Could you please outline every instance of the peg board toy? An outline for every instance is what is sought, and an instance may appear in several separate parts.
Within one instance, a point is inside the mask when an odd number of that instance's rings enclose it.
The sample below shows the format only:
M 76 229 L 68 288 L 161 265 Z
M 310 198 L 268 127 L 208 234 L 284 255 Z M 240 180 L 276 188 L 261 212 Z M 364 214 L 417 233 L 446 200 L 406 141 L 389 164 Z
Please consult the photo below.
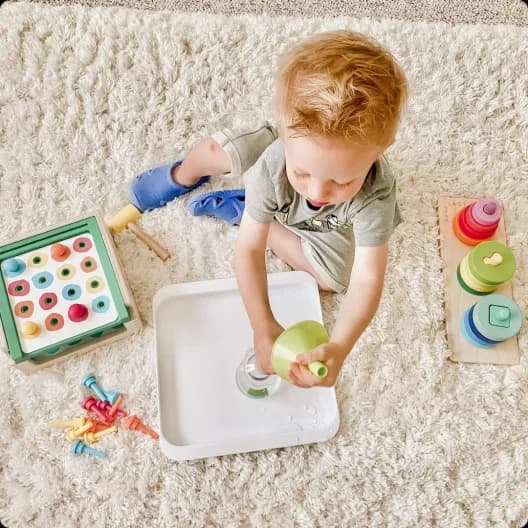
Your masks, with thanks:
M 438 209 L 440 233 L 440 249 L 444 272 L 445 284 L 445 304 L 448 345 L 450 352 L 450 360 L 458 362 L 481 363 L 504 365 L 513 365 L 519 363 L 519 349 L 517 335 L 490 348 L 480 348 L 469 343 L 461 333 L 461 321 L 472 305 L 486 297 L 472 295 L 459 284 L 457 277 L 457 268 L 467 254 L 472 250 L 473 246 L 462 243 L 455 234 L 453 227 L 455 217 L 460 210 L 477 199 L 457 197 L 440 197 L 438 204 Z M 501 219 L 491 239 L 506 244 L 506 235 L 504 218 Z M 494 292 L 512 298 L 512 291 L 511 280 L 500 285 Z
M 0 246 L 0 315 L 4 340 L 9 354 L 16 364 L 23 366 L 47 364 L 56 359 L 81 350 L 85 351 L 110 340 L 126 336 L 141 326 L 137 310 L 115 254 L 114 247 L 103 222 L 96 216 L 91 216 Z

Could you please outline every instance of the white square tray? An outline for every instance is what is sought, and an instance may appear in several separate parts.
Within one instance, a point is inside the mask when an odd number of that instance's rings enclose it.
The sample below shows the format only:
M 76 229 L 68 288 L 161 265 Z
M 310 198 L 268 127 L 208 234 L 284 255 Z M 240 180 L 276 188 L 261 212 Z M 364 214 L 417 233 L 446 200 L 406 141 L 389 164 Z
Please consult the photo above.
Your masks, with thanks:
M 252 347 L 252 331 L 234 278 L 164 286 L 155 296 L 153 304 L 157 359 L 158 395 L 160 414 L 160 446 L 166 457 L 178 460 L 187 460 L 325 441 L 333 437 L 339 428 L 339 415 L 334 388 L 301 389 L 283 380 L 277 392 L 267 399 L 250 399 L 240 392 L 235 381 L 236 370 L 246 351 Z M 318 290 L 315 280 L 306 272 L 286 272 L 268 275 L 268 281 L 271 306 L 279 323 L 285 327 L 305 319 L 322 320 Z

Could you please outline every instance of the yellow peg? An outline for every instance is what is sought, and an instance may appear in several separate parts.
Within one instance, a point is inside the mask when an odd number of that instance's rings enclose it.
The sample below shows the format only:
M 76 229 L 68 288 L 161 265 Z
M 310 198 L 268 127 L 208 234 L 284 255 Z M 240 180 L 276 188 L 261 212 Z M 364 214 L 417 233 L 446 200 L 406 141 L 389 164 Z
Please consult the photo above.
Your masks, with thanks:
M 79 428 L 73 430 L 73 434 L 76 438 L 80 438 L 85 432 L 92 428 L 94 424 L 91 420 L 87 420 L 85 424 Z
M 73 428 L 75 429 L 83 426 L 86 421 L 86 417 L 79 417 L 71 420 L 63 421 L 53 421 L 47 423 L 50 428 Z
M 485 257 L 483 260 L 484 264 L 493 266 L 497 266 L 503 263 L 503 258 L 501 254 L 497 252 L 494 252 L 491 257 Z
M 84 433 L 84 441 L 88 443 L 96 443 L 101 437 L 106 435 L 109 434 L 114 433 L 118 430 L 116 426 L 112 426 L 110 427 L 102 430 L 97 432 L 98 433 L 88 432 Z

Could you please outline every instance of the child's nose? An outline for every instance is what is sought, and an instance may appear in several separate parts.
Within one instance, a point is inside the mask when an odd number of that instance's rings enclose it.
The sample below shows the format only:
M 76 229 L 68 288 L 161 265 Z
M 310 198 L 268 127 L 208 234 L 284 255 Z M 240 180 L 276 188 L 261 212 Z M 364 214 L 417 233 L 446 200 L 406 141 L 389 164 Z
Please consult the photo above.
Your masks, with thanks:
M 328 199 L 329 193 L 329 187 L 327 183 L 323 182 L 319 182 L 315 181 L 311 186 L 310 191 L 310 198 L 315 201 L 324 202 L 327 197 Z

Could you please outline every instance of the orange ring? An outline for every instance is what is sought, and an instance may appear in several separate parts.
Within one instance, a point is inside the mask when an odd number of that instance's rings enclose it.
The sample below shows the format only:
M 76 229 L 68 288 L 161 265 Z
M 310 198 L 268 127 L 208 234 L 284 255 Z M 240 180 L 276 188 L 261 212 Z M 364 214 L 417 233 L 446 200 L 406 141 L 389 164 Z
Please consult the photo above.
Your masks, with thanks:
M 52 313 L 46 318 L 45 323 L 46 329 L 49 331 L 57 331 L 61 329 L 64 325 L 64 320 L 63 316 L 57 313 Z
M 464 234 L 461 230 L 458 222 L 459 216 L 461 211 L 459 211 L 454 218 L 453 223 L 453 231 L 455 235 L 463 244 L 471 246 L 475 246 L 481 242 L 481 240 L 476 240 L 471 238 Z
M 90 257 L 86 257 L 81 261 L 80 265 L 81 269 L 86 273 L 94 272 L 97 268 L 97 263 L 94 258 Z
M 18 303 L 17 303 L 14 308 L 15 315 L 21 318 L 26 318 L 30 317 L 33 313 L 34 307 L 34 303 L 31 301 L 23 301 Z M 23 311 L 24 306 L 26 309 L 26 311 Z

